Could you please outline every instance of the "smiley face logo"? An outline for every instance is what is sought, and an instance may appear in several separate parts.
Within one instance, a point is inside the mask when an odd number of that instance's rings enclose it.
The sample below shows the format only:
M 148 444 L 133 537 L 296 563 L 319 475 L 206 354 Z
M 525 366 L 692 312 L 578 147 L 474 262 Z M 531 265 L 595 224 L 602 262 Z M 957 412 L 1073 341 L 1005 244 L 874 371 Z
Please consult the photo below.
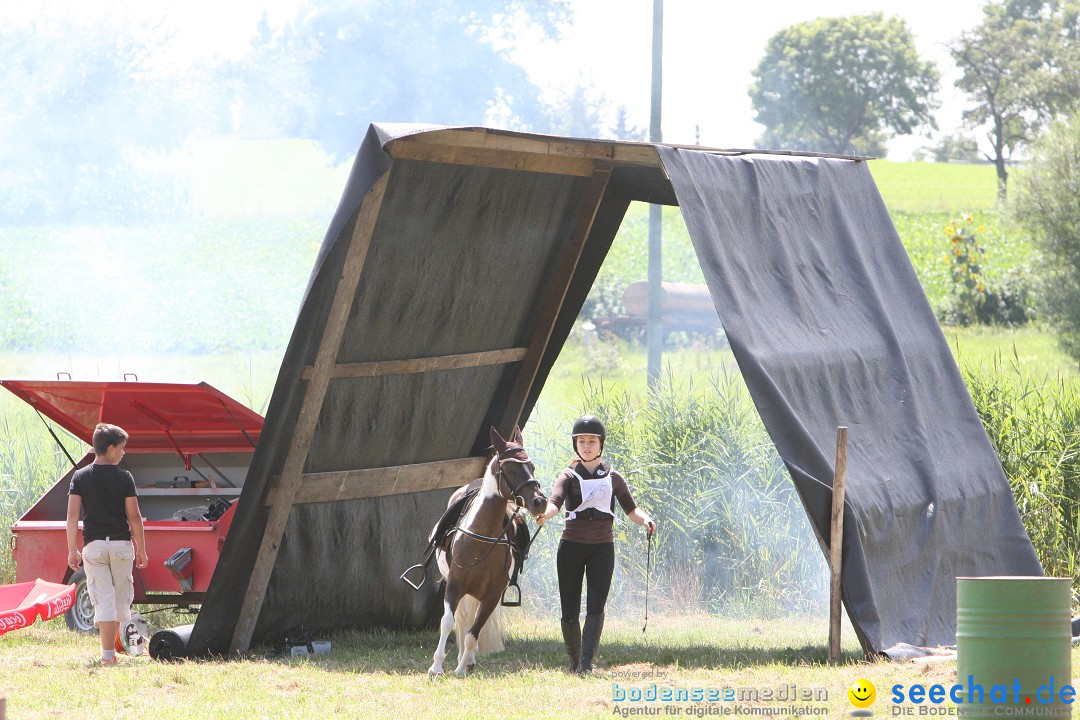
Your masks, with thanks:
M 864 678 L 860 678 L 853 683 L 848 689 L 848 697 L 853 706 L 860 708 L 867 708 L 876 700 L 876 689 L 874 685 Z

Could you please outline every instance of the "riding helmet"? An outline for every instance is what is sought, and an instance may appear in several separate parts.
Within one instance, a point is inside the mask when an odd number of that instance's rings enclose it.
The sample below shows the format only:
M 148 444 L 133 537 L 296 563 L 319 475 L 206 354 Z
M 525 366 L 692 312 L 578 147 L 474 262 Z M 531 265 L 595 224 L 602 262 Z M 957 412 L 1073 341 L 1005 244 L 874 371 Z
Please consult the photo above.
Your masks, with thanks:
M 606 436 L 606 429 L 602 421 L 595 415 L 587 414 L 582 416 L 574 423 L 572 431 L 572 443 L 575 453 L 577 452 L 575 437 L 582 435 L 595 435 L 600 437 L 601 453 L 603 449 Z

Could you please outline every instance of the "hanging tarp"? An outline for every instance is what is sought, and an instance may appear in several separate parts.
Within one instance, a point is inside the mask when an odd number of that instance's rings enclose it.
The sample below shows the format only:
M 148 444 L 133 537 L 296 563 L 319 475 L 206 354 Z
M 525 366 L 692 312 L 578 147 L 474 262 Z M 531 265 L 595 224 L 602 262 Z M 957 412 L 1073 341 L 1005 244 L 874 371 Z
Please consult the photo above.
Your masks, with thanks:
M 671 181 L 731 347 L 763 421 L 791 475 L 820 538 L 828 539 L 837 426 L 849 427 L 842 588 L 848 611 L 866 646 L 880 651 L 900 642 L 924 646 L 955 643 L 956 576 L 1042 574 L 999 461 L 974 408 L 961 375 L 865 163 L 821 158 L 733 157 L 662 147 L 658 150 Z
M 451 490 L 481 474 L 491 425 L 504 434 L 526 420 L 582 306 L 630 201 L 681 204 L 719 313 L 755 401 L 820 536 L 827 538 L 835 427 L 850 426 L 844 598 L 865 648 L 878 651 L 900 641 L 916 644 L 951 643 L 955 633 L 954 576 L 961 574 L 1041 574 L 1008 487 L 945 343 L 863 161 L 736 154 L 647 144 L 550 137 L 485 129 L 371 126 L 316 262 L 283 362 L 233 524 L 188 646 L 191 653 L 242 651 L 299 624 L 313 631 L 379 626 L 418 627 L 432 623 L 442 611 L 435 581 L 414 594 L 397 576 L 417 560 Z

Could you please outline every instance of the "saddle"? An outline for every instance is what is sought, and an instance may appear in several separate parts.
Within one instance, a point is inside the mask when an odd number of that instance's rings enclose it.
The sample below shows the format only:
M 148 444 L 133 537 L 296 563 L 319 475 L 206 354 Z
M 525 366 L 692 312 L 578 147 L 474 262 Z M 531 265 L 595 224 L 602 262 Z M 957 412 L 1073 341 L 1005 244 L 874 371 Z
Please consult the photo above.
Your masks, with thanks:
M 447 553 L 448 561 L 451 561 L 451 542 L 453 534 L 460 530 L 459 524 L 480 491 L 480 482 L 471 483 L 461 496 L 447 507 L 429 534 L 423 561 L 407 569 L 399 578 L 418 591 L 426 580 L 426 571 L 417 584 L 408 575 L 419 570 L 425 571 L 437 549 L 442 549 Z M 507 510 L 507 518 L 513 517 L 505 532 L 505 537 L 516 560 L 513 571 L 502 599 L 502 605 L 514 607 L 520 606 L 521 593 L 517 581 L 528 554 L 532 539 L 525 520 L 512 511 Z M 506 596 L 511 587 L 516 591 L 516 600 L 511 600 Z

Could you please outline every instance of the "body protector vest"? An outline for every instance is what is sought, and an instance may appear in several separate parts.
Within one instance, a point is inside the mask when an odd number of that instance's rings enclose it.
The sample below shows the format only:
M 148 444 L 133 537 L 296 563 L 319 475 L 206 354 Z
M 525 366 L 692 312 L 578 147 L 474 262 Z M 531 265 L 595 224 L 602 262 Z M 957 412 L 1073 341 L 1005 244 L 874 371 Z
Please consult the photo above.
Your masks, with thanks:
M 596 511 L 604 513 L 614 518 L 612 507 L 614 501 L 612 484 L 609 470 L 600 477 L 592 479 L 583 479 L 575 470 L 570 471 L 577 478 L 581 492 L 582 502 L 573 510 L 566 510 L 566 519 L 573 520 L 579 514 L 590 508 Z

